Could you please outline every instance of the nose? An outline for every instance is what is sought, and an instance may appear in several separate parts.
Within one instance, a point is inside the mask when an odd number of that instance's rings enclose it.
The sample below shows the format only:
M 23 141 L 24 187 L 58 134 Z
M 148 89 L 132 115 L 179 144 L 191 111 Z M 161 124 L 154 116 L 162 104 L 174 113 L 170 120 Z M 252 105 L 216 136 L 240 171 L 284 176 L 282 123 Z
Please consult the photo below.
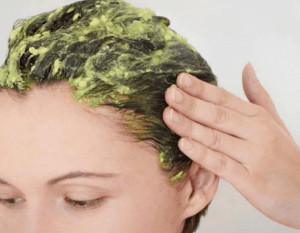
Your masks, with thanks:
M 24 211 L 23 227 L 21 225 L 22 231 L 20 232 L 25 233 L 42 233 L 40 232 L 47 233 L 61 233 L 55 229 L 59 226 L 55 225 L 56 214 L 54 213 L 55 209 L 50 206 L 46 206 L 42 204 L 37 204 L 29 206 L 29 203 L 27 206 L 26 211 Z

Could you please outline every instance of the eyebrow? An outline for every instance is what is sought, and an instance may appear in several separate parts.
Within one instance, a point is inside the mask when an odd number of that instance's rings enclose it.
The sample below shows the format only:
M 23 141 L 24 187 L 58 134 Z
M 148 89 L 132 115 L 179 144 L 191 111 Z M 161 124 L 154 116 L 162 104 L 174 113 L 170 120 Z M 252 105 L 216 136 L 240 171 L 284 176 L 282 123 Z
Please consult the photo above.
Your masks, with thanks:
M 60 182 L 60 181 L 68 179 L 72 179 L 82 177 L 87 177 L 100 178 L 104 178 L 106 179 L 111 178 L 115 178 L 119 176 L 119 174 L 113 173 L 100 173 L 88 172 L 78 171 L 74 171 L 64 175 L 54 178 L 50 180 L 46 183 L 47 186 L 51 186 Z M 0 184 L 12 186 L 11 184 L 4 180 L 0 178 Z

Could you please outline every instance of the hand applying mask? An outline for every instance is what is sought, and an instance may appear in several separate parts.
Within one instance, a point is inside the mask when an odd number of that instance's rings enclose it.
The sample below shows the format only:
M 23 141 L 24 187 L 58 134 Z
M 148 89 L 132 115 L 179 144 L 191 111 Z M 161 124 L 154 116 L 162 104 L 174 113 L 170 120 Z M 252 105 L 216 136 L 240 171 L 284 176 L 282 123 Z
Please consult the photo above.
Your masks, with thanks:
M 181 73 L 177 79 L 177 87 L 171 87 L 167 89 L 165 98 L 169 106 L 164 110 L 163 118 L 168 127 L 181 137 L 178 143 L 179 149 L 195 162 L 214 173 L 228 182 L 239 192 L 256 208 L 269 218 L 279 223 L 300 230 L 300 150 L 277 113 L 274 105 L 270 96 L 257 79 L 252 66 L 248 64 L 243 71 L 243 89 L 250 102 L 245 101 L 221 88 L 203 81 L 189 74 Z M 175 99 L 175 91 L 180 94 L 177 103 Z M 175 114 L 180 114 L 176 121 Z

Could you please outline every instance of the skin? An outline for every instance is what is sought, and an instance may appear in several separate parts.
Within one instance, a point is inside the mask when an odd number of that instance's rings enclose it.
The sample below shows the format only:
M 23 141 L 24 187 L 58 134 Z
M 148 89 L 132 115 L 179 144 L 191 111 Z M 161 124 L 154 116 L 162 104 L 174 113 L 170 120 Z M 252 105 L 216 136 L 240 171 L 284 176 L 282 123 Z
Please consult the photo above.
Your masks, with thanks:
M 202 210 L 212 199 L 216 192 L 219 180 L 215 174 L 200 167 L 197 163 L 193 163 L 187 178 L 178 190 L 172 187 L 166 182 L 167 177 L 158 166 L 157 154 L 144 142 L 134 142 L 120 132 L 120 126 L 115 123 L 120 121 L 121 117 L 106 107 L 97 108 L 97 114 L 86 111 L 77 103 L 73 102 L 70 94 L 71 90 L 68 83 L 64 81 L 52 88 L 39 88 L 35 86 L 28 94 L 27 100 L 13 98 L 12 92 L 9 96 L 5 91 L 0 92 L 0 104 L 1 108 L 0 121 L 0 179 L 8 181 L 11 185 L 0 184 L 0 198 L 4 199 L 19 198 L 14 205 L 10 207 L 0 202 L 0 228 L 2 232 L 17 233 L 35 233 L 39 232 L 48 233 L 77 233 L 82 232 L 97 233 L 101 232 L 112 233 L 118 232 L 127 233 L 178 233 L 182 232 L 184 220 Z M 46 186 L 47 180 L 74 171 L 115 173 L 120 174 L 112 178 L 85 177 L 67 179 L 51 186 Z M 105 197 L 104 201 L 98 207 L 85 210 L 75 209 L 64 200 L 65 196 L 75 200 L 89 200 Z
M 167 125 L 182 138 L 177 142 L 180 149 L 195 162 L 227 181 L 239 192 L 256 208 L 269 218 L 279 223 L 300 230 L 300 150 L 276 111 L 270 96 L 257 79 L 253 67 L 249 64 L 243 69 L 243 87 L 246 95 L 250 102 L 245 101 L 221 88 L 202 81 L 191 75 L 182 72 L 177 79 L 177 87 L 170 87 L 166 92 L 166 100 L 169 105 L 164 111 L 163 118 Z M 176 102 L 174 98 L 175 90 L 182 94 L 182 102 Z M 178 113 L 180 117 L 179 121 L 174 121 L 174 113 Z M 187 141 L 191 143 L 191 148 L 185 147 Z M 190 86 L 185 85 L 185 80 L 190 80 Z

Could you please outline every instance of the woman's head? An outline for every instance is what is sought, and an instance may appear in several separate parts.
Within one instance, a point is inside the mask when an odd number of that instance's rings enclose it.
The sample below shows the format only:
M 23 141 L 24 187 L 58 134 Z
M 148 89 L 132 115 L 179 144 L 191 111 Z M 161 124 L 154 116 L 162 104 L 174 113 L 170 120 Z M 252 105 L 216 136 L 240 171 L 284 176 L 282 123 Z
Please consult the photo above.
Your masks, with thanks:
M 46 225 L 50 232 L 148 232 L 181 233 L 184 224 L 184 232 L 189 233 L 196 228 L 200 216 L 205 214 L 208 205 L 215 192 L 217 183 L 214 175 L 196 165 L 177 148 L 179 137 L 166 126 L 162 119 L 162 112 L 167 105 L 164 98 L 165 91 L 170 85 L 175 83 L 177 75 L 182 72 L 188 72 L 206 81 L 216 85 L 216 79 L 209 66 L 197 51 L 171 29 L 167 18 L 156 16 L 150 10 L 136 8 L 122 1 L 101 1 L 89 0 L 74 3 L 51 12 L 41 14 L 26 20 L 12 31 L 9 42 L 9 53 L 4 65 L 0 69 L 0 104 L 2 111 L 0 125 L 0 153 L 2 164 L 0 168 L 0 178 L 9 181 L 14 187 L 0 184 L 0 193 L 6 193 L 7 198 L 24 197 L 27 201 L 18 203 L 11 209 L 1 206 L 2 219 L 7 232 L 13 232 L 16 226 L 13 221 L 23 221 L 21 232 L 45 231 Z M 85 187 L 77 181 L 74 185 L 63 185 L 43 186 L 47 179 L 75 171 L 119 173 L 118 177 L 91 179 L 81 183 L 90 187 Z M 72 193 L 70 199 L 87 200 L 104 197 L 100 207 L 91 211 L 79 212 L 68 208 L 61 198 Z

